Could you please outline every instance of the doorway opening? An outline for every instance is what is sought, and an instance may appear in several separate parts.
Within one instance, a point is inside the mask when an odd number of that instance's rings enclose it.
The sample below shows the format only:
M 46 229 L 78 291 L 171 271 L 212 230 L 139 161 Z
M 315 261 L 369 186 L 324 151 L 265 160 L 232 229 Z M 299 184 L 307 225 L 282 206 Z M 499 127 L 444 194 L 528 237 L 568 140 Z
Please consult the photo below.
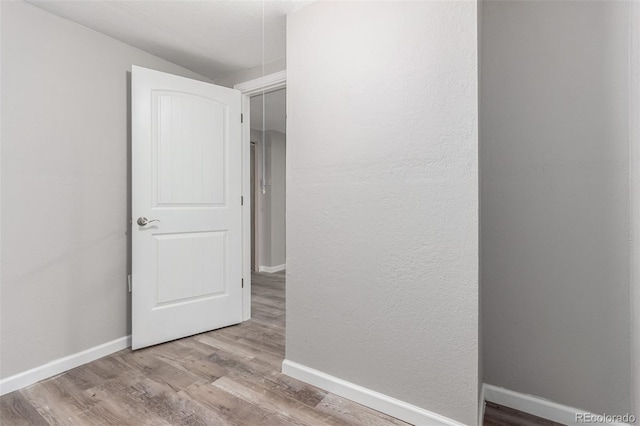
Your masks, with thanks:
M 286 90 L 285 88 L 250 97 L 250 136 L 252 159 L 251 171 L 252 217 L 252 257 L 252 272 L 274 273 L 283 271 L 286 267 L 285 252 L 285 167 L 286 141 L 285 112 Z
M 245 151 L 243 173 L 245 193 L 251 198 L 251 207 L 243 221 L 246 232 L 245 237 L 245 276 L 250 273 L 249 287 L 244 290 L 252 296 L 244 298 L 251 303 L 246 308 L 254 319 L 271 319 L 284 328 L 286 249 L 285 207 L 286 185 L 286 70 L 234 86 L 243 93 L 243 113 L 246 118 L 243 141 Z

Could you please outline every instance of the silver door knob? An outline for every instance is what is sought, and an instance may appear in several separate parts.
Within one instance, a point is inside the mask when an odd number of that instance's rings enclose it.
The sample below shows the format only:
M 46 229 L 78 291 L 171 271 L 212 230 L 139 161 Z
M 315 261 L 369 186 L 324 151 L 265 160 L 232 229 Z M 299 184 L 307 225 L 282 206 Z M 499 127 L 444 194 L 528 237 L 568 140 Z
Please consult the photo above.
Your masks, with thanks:
M 149 220 L 145 217 L 139 217 L 137 220 L 137 224 L 140 226 L 144 226 L 152 222 L 161 222 L 158 220 Z

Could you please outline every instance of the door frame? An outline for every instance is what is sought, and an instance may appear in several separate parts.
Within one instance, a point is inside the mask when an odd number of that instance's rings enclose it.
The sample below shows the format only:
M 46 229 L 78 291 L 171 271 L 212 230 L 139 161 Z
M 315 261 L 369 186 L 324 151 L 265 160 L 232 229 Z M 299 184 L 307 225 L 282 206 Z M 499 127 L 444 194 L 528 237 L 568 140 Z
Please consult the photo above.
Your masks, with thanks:
M 242 101 L 241 108 L 243 116 L 242 133 L 242 193 L 245 194 L 242 212 L 242 238 L 243 252 L 242 267 L 244 280 L 243 291 L 243 322 L 251 318 L 251 232 L 252 228 L 251 217 L 251 203 L 250 178 L 251 165 L 250 158 L 251 147 L 250 142 L 250 98 L 257 95 L 269 93 L 286 87 L 286 70 L 285 70 L 234 85 L 234 88 L 242 93 Z

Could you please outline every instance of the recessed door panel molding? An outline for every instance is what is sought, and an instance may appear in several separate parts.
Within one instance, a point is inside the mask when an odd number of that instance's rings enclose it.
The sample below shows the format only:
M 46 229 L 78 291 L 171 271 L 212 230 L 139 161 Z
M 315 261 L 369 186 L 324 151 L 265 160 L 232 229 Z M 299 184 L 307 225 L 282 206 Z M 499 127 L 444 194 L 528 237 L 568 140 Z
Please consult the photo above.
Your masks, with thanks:
M 225 294 L 227 279 L 225 270 L 227 245 L 226 240 L 226 230 L 215 232 L 185 233 L 180 234 L 154 235 L 155 243 L 156 262 L 158 266 L 156 277 L 157 302 L 156 307 L 178 302 L 188 303 L 198 301 L 206 297 L 216 296 Z M 173 284 L 180 281 L 180 285 Z
M 241 144 L 241 96 L 239 91 L 138 67 L 132 67 L 132 241 L 133 264 L 132 297 L 132 345 L 135 349 L 242 322 L 242 227 L 241 185 L 242 181 Z
M 192 205 L 209 206 L 225 204 L 226 182 L 226 154 L 229 135 L 226 126 L 228 119 L 228 107 L 214 100 L 181 92 L 154 91 L 152 95 L 153 103 L 152 125 L 153 133 L 153 156 L 157 159 L 154 171 L 155 197 L 155 207 Z

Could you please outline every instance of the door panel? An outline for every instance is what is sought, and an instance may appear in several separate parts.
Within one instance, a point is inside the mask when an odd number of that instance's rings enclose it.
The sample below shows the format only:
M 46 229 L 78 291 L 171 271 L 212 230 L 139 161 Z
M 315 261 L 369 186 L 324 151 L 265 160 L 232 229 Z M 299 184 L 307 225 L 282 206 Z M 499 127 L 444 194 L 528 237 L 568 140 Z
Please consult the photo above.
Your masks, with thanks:
M 133 225 L 132 347 L 135 349 L 237 323 L 242 320 L 241 138 L 240 109 L 240 93 L 234 90 L 139 67 L 132 67 L 132 197 Z M 136 220 L 144 217 L 156 221 L 140 226 Z
M 225 188 L 225 128 L 215 123 L 225 123 L 228 108 L 212 100 L 182 93 L 153 92 L 153 105 L 157 110 L 153 115 L 153 148 L 158 159 L 157 168 L 154 172 L 154 182 L 157 186 L 155 192 L 158 206 L 224 204 Z
M 157 255 L 158 275 L 156 280 L 157 306 L 165 305 L 190 299 L 192 300 L 225 295 L 227 286 L 224 262 L 211 262 L 210 259 L 224 259 L 226 250 L 226 231 L 180 234 L 154 235 L 155 251 Z M 183 281 L 184 285 L 176 285 L 174 283 Z

